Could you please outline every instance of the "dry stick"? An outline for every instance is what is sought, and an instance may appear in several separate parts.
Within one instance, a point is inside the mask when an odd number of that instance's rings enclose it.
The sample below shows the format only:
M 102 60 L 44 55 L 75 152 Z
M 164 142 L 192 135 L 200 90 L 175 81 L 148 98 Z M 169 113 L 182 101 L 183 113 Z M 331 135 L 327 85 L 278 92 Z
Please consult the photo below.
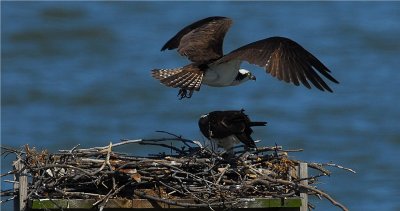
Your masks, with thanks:
M 148 195 L 142 191 L 134 190 L 134 194 L 140 197 L 145 198 L 149 200 L 153 200 L 155 201 L 162 202 L 169 205 L 174 205 L 187 208 L 193 207 L 202 208 L 209 208 L 212 206 L 218 206 L 225 205 L 225 203 L 219 202 L 220 203 L 204 204 L 198 204 L 186 203 L 182 203 L 175 201 L 157 197 L 149 195 Z
M 88 176 L 93 176 L 97 173 L 95 172 L 90 172 L 78 167 L 66 164 L 49 164 L 45 166 L 31 168 L 31 169 L 36 171 L 39 170 L 53 168 L 57 167 L 60 168 L 72 168 L 70 169 L 78 170 L 82 172 Z
M 165 144 L 153 143 L 149 143 L 143 142 L 138 144 L 143 145 L 151 145 L 160 146 L 172 149 L 173 150 L 174 150 L 180 154 L 187 154 L 185 153 L 184 152 L 184 151 L 176 147 Z
M 37 193 L 39 187 L 43 186 L 43 182 L 44 183 L 41 179 L 37 179 L 39 180 L 35 181 L 35 183 L 30 186 L 33 186 L 32 190 L 33 189 L 29 194 L 28 193 L 27 199 L 31 198 L 32 195 L 37 195 L 35 196 L 39 195 Z M 43 178 L 45 174 L 45 172 L 44 170 L 40 176 L 36 176 L 35 178 Z
M 180 186 L 185 192 L 189 194 L 193 197 L 202 202 L 205 203 L 204 200 L 203 200 L 197 196 L 191 191 L 188 190 L 183 184 L 184 184 L 180 178 L 178 177 L 175 178 L 179 181 Z
M 135 140 L 125 140 L 121 142 L 113 144 L 112 145 L 111 143 L 111 147 L 116 147 L 119 146 L 132 143 L 138 143 L 143 141 L 143 139 L 137 139 Z M 108 148 L 109 147 L 110 147 L 110 146 L 103 146 L 105 147 L 95 147 L 95 149 L 99 149 L 99 150 Z
M 316 179 L 320 177 L 326 176 L 327 175 L 323 173 L 321 174 L 320 174 L 304 178 L 294 179 L 293 182 L 298 182 L 306 180 L 309 182 Z
M 81 145 L 79 144 L 78 144 L 72 148 L 72 149 L 68 152 L 72 154 L 74 151 L 75 150 Z
M 284 180 L 280 179 L 275 179 L 268 176 L 264 175 L 265 179 L 266 179 L 271 182 L 274 182 L 289 185 L 294 187 L 298 186 L 316 193 L 321 195 L 327 199 L 334 205 L 340 207 L 342 210 L 347 211 L 348 211 L 348 208 L 336 201 L 328 194 L 324 192 L 313 187 L 307 185 L 299 184 Z
M 144 142 L 145 141 L 151 141 L 155 142 L 162 141 L 167 141 L 171 140 L 176 141 L 180 141 L 184 143 L 188 142 L 197 145 L 199 144 L 195 141 L 184 139 L 182 137 L 175 135 L 171 133 L 167 133 L 174 136 L 176 138 L 170 138 L 150 139 L 137 139 L 131 140 L 123 139 L 121 142 L 113 144 L 112 145 L 111 147 L 115 147 L 127 144 Z M 98 147 L 78 149 L 76 148 L 80 145 L 78 145 L 73 148 L 69 150 L 57 150 L 60 152 L 64 152 L 71 153 L 75 151 L 76 152 L 95 152 L 99 150 L 103 150 L 108 148 L 110 147 L 109 145 L 102 147 Z M 20 150 L 18 150 L 2 146 L 1 148 L 7 151 L 3 152 L 2 153 L 2 154 L 7 153 L 19 153 L 26 154 Z M 188 147 L 190 147 L 189 144 Z
M 331 173 L 331 172 L 323 168 L 322 166 L 315 163 L 309 163 L 302 161 L 294 160 L 290 160 L 293 162 L 299 165 L 301 163 L 307 163 L 307 166 L 311 168 L 315 169 L 329 176 Z
M 108 147 L 107 154 L 105 162 L 109 168 L 111 172 L 112 170 L 113 172 L 113 168 L 111 164 L 110 163 L 110 155 L 112 151 L 112 144 L 110 141 L 109 149 Z M 116 188 L 116 184 L 115 177 L 112 177 L 113 187 L 112 189 L 115 190 Z
M 2 156 L 6 157 L 8 154 L 12 154 L 12 153 L 21 155 L 26 153 L 24 152 L 20 149 L 17 149 L 12 147 L 0 146 L 0 149 L 2 149 L 1 156 Z
M 169 185 L 168 185 L 165 183 L 161 181 L 158 181 L 160 184 L 164 186 L 173 190 L 174 191 L 179 193 L 180 194 L 184 195 L 185 194 L 181 191 Z M 169 193 L 168 195 L 170 195 Z
M 221 174 L 216 182 L 216 184 L 219 184 L 220 181 L 223 176 L 230 166 L 228 163 L 225 168 L 222 170 Z
M 0 204 L 2 204 L 15 199 L 17 196 L 18 195 L 15 195 L 5 200 L 0 200 Z
M 163 165 L 175 170 L 188 175 L 192 177 L 197 179 L 197 181 L 205 181 L 203 182 L 214 184 L 211 181 L 205 180 L 189 172 L 183 170 L 171 165 L 165 163 L 154 161 L 155 162 L 161 164 L 159 165 Z
M 294 187 L 300 187 L 311 191 L 321 195 L 327 199 L 334 205 L 340 207 L 342 210 L 347 211 L 348 211 L 348 207 L 347 209 L 345 206 L 338 202 L 334 200 L 331 196 L 324 192 L 312 187 L 308 185 L 304 185 L 299 183 L 296 183 L 289 181 L 281 179 L 275 179 L 270 177 L 266 175 L 261 174 L 261 173 L 254 169 L 250 166 L 247 167 L 252 171 L 252 172 L 261 176 L 265 179 L 270 182 L 284 184 L 284 185 L 288 185 Z M 257 180 L 257 182 L 265 183 L 268 186 L 271 184 L 267 182 L 262 180 Z
M 108 149 L 110 146 L 111 145 L 106 145 L 108 146 L 98 147 L 88 148 L 76 149 L 73 151 L 80 152 L 98 152 L 100 150 Z M 123 141 L 118 143 L 112 144 L 111 147 L 121 146 L 122 145 L 134 143 L 138 143 L 144 141 L 141 139 L 138 139 L 134 140 L 123 140 Z M 71 150 L 57 150 L 60 152 L 68 152 Z
M 326 165 L 327 166 L 338 167 L 336 168 L 343 169 L 349 171 L 353 173 L 355 173 L 357 172 L 349 168 L 345 167 L 342 166 L 337 164 L 331 163 L 324 163 L 326 164 L 321 164 L 322 166 Z
M 162 138 L 158 139 L 131 139 L 133 140 L 126 139 L 122 139 L 122 141 L 118 143 L 112 144 L 112 147 L 115 147 L 128 144 L 136 143 L 140 143 L 146 141 L 155 141 L 153 142 L 162 141 L 168 141 L 172 140 L 185 142 L 189 142 L 197 145 L 197 143 L 193 142 L 193 141 L 181 138 Z M 107 149 L 110 146 L 108 145 L 109 146 L 98 147 L 79 149 L 75 149 L 76 152 L 94 151 Z M 68 152 L 71 150 L 58 150 L 61 152 Z
M 87 158 L 82 158 L 81 160 L 82 162 L 95 163 L 104 163 L 104 160 L 103 159 L 99 159 Z
M 93 175 L 94 175 L 102 171 L 107 164 L 109 164 L 109 160 L 111 151 L 112 144 L 111 141 L 107 149 L 107 153 L 106 160 L 104 160 L 103 164 L 99 169 L 94 172 L 93 171 Z M 110 170 L 112 170 L 111 168 Z
M 90 196 L 99 197 L 105 197 L 105 195 L 99 194 L 90 193 L 82 192 L 69 192 L 56 188 L 54 188 L 55 191 L 61 193 L 63 195 L 67 196 L 67 195 L 71 196 L 84 197 Z
M 105 201 L 106 203 L 108 200 L 108 199 L 113 191 L 113 189 L 111 189 L 104 197 L 94 203 L 93 206 L 95 206 Z M 101 206 L 104 206 L 104 202 L 103 205 Z
M 202 158 L 190 157 L 186 158 L 184 157 L 180 158 L 174 157 L 165 157 L 165 160 L 178 162 L 180 163 L 184 163 L 188 165 L 190 164 L 194 165 L 196 164 L 200 164 L 204 165 L 211 164 L 212 160 L 211 158 Z
M 175 134 L 165 131 L 157 131 L 155 132 L 164 133 L 170 135 L 176 138 L 171 140 L 177 140 L 183 142 L 187 147 L 191 148 L 191 146 L 186 143 L 191 143 L 196 145 L 201 148 L 203 148 L 203 147 L 199 141 L 196 141 L 182 138 L 182 136 L 179 136 Z
M 10 171 L 9 171 L 5 173 L 0 175 L 0 178 L 5 176 L 14 174 L 18 172 L 18 170 L 12 170 Z
M 286 150 L 282 149 L 282 146 L 275 146 L 273 147 L 263 147 L 257 148 L 256 153 L 259 153 L 267 151 L 271 151 L 288 152 L 300 152 L 304 150 L 302 149 L 292 149 Z
M 103 198 L 93 204 L 93 206 L 97 206 L 95 205 L 102 203 L 100 202 L 105 202 L 100 206 L 104 207 L 105 205 L 112 196 L 118 193 L 124 188 L 128 185 L 132 183 L 131 181 L 129 182 L 128 182 L 123 185 L 114 191 L 115 190 L 110 190 L 108 194 Z

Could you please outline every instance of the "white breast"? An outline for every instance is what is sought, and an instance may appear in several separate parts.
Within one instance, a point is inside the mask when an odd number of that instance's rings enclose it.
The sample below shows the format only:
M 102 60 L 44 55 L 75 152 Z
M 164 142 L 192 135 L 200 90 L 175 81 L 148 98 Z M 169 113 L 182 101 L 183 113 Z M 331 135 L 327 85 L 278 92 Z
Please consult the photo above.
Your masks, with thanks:
M 227 151 L 232 150 L 233 146 L 240 143 L 240 140 L 234 135 L 230 135 L 230 136 L 220 139 L 212 139 L 214 138 L 210 139 L 215 142 L 221 147 L 222 147 Z
M 211 86 L 217 87 L 230 86 L 236 77 L 238 73 L 238 71 L 240 67 L 241 61 L 239 60 L 233 60 L 228 62 L 216 65 L 210 65 L 209 69 L 206 72 L 204 76 L 203 81 L 202 83 Z

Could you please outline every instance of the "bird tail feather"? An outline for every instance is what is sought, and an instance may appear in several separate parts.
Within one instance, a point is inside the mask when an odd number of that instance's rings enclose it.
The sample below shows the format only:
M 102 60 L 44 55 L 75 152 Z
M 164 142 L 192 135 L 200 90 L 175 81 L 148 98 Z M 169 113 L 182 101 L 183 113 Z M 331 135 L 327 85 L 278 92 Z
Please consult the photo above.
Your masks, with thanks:
M 250 127 L 253 126 L 266 126 L 267 122 L 250 122 Z
M 256 148 L 256 145 L 254 141 L 251 136 L 247 135 L 243 133 L 239 133 L 241 134 L 236 134 L 237 138 L 243 143 L 244 143 L 246 151 L 247 150 L 250 148 Z
M 157 79 L 163 84 L 169 87 L 179 88 L 189 90 L 194 90 L 199 91 L 203 77 L 203 73 L 199 74 L 199 72 L 187 70 L 184 66 L 180 68 L 170 69 L 156 69 L 152 70 L 152 76 Z
M 152 70 L 152 76 L 157 79 L 160 80 L 162 80 L 173 76 L 177 74 L 182 72 L 183 69 L 181 68 L 176 68 L 172 69 L 156 69 Z

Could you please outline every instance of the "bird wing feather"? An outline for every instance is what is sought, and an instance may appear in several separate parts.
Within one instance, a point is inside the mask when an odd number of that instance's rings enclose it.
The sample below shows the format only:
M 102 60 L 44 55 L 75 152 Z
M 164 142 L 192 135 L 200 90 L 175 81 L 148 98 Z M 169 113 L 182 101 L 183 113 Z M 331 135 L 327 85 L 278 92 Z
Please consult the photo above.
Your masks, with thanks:
M 269 73 L 280 80 L 284 80 L 285 82 L 292 83 L 297 86 L 301 83 L 308 88 L 311 88 L 309 82 L 322 91 L 327 91 L 332 92 L 331 88 L 328 86 L 318 73 L 322 74 L 326 78 L 335 83 L 340 83 L 330 75 L 330 70 L 314 56 L 300 45 L 294 41 L 290 39 L 282 37 L 271 37 L 266 39 L 260 40 L 241 47 L 231 52 L 213 63 L 217 64 L 224 63 L 234 59 L 237 59 L 248 62 L 262 67 Z
M 265 126 L 266 122 L 251 122 L 248 116 L 243 113 L 243 109 L 239 111 L 216 111 L 212 112 L 207 115 L 200 118 L 199 123 L 199 127 L 204 136 L 209 139 L 214 138 L 218 139 L 222 139 L 232 135 L 236 136 L 238 140 L 245 144 L 246 146 L 251 148 L 256 147 L 254 141 L 251 137 L 251 133 L 254 131 L 250 128 L 253 126 Z
M 186 56 L 190 60 L 194 62 L 204 63 L 209 61 L 218 59 L 223 56 L 223 50 L 222 48 L 225 35 L 232 23 L 232 20 L 228 18 L 215 16 L 216 17 L 209 17 L 198 21 L 187 26 L 180 31 L 173 37 L 162 47 L 162 51 L 166 49 L 170 50 L 178 48 L 179 55 Z

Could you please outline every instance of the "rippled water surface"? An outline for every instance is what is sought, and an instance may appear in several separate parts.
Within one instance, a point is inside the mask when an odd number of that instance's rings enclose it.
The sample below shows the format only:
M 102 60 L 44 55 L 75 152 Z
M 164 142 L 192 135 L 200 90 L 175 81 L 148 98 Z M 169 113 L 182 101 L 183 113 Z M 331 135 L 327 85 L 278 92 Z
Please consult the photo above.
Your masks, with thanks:
M 253 119 L 269 121 L 268 127 L 255 129 L 254 137 L 262 140 L 260 145 L 272 145 L 276 143 L 287 148 L 304 148 L 304 152 L 291 155 L 298 159 L 321 162 L 332 161 L 357 170 L 357 175 L 334 169 L 331 177 L 322 180 L 319 186 L 352 210 L 400 210 L 399 152 L 400 148 L 400 88 L 400 41 L 400 2 L 394 2 L 326 2 L 299 3 L 259 2 L 246 3 L 236 2 L 65 2 L 1 2 L 1 145 L 18 147 L 26 144 L 51 150 L 71 148 L 79 143 L 83 147 L 107 145 L 111 141 L 115 142 L 123 138 L 144 138 L 161 137 L 155 130 L 165 130 L 194 139 L 203 140 L 197 126 L 199 115 L 215 110 L 239 109 L 244 108 Z M 316 55 L 332 70 L 333 74 L 341 83 L 337 85 L 330 83 L 335 93 L 325 93 L 283 83 L 268 75 L 260 68 L 246 64 L 244 67 L 253 71 L 257 77 L 257 82 L 249 82 L 240 86 L 220 89 L 203 86 L 201 91 L 194 94 L 192 99 L 179 101 L 176 95 L 178 90 L 164 87 L 150 76 L 150 69 L 163 67 L 170 68 L 183 65 L 189 62 L 174 51 L 160 52 L 161 46 L 182 27 L 196 20 L 212 15 L 227 16 L 234 20 L 234 24 L 226 36 L 224 47 L 225 53 L 253 41 L 276 35 L 292 38 Z M 327 201 L 312 200 L 319 210 L 334 210 L 333 206 Z M 132 146 L 124 149 L 133 153 L 147 153 L 155 149 Z M 11 158 L 2 159 L 2 173 L 10 169 Z M 7 204 L 3 208 L 10 209 L 11 204 Z M 2 182 L 2 188 L 10 186 Z

